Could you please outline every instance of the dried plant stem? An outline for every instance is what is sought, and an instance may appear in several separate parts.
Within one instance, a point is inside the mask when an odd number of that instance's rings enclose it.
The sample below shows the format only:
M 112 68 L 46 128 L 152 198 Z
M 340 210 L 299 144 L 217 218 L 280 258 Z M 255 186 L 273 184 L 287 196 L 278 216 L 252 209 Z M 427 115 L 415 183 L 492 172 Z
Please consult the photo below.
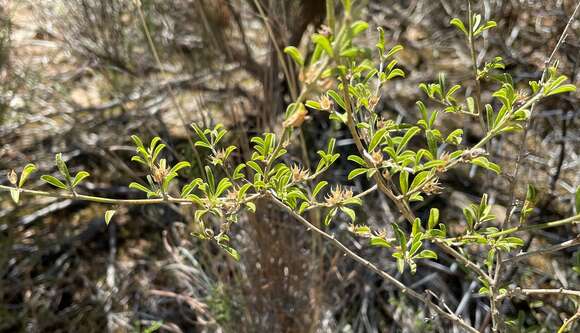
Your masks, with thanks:
M 430 298 L 419 293 L 409 288 L 401 282 L 386 272 L 380 269 L 374 264 L 355 253 L 335 238 L 335 236 L 329 234 L 315 226 L 307 220 L 295 212 L 289 207 L 272 195 L 270 195 L 270 200 L 280 208 L 294 217 L 299 222 L 307 228 L 328 240 L 336 247 L 342 251 L 343 253 L 377 274 L 387 281 L 391 283 L 399 289 L 402 293 L 423 303 L 438 314 L 443 317 L 455 323 L 468 332 L 475 333 L 479 331 L 472 327 L 462 319 L 456 315 L 446 311 L 437 305 L 431 302 Z
M 136 1 L 136 5 L 139 16 L 143 29 L 145 35 L 151 52 L 163 76 L 166 76 L 166 73 L 164 69 L 156 47 L 152 37 L 143 12 L 142 6 L 140 1 Z M 176 94 L 171 85 L 167 85 L 167 89 L 169 93 L 172 103 L 175 107 L 177 111 L 179 119 L 181 124 L 184 129 L 185 133 L 190 134 L 190 129 L 188 124 L 185 118 L 184 112 L 182 108 L 177 99 Z M 203 166 L 200 155 L 197 149 L 190 138 L 186 141 L 188 141 L 190 148 L 194 154 L 198 166 L 202 174 L 204 174 Z
M 533 256 L 546 254 L 559 251 L 563 249 L 580 245 L 580 237 L 576 237 L 576 238 L 566 241 L 556 245 L 554 245 L 544 249 L 522 253 L 510 258 L 503 260 L 503 263 L 516 262 Z
M 505 298 L 512 297 L 522 296 L 541 295 L 564 295 L 576 297 L 580 297 L 580 291 L 574 290 L 570 290 L 561 288 L 555 289 L 528 289 L 514 288 L 507 291 L 507 293 L 498 297 L 497 296 L 497 300 L 501 300 Z

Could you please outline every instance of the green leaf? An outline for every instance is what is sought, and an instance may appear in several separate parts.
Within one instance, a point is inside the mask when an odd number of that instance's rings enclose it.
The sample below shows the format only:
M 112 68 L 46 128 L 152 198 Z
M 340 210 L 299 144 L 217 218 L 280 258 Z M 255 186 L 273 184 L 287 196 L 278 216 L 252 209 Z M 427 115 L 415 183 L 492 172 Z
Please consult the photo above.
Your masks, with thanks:
M 115 210 L 107 210 L 105 213 L 105 221 L 106 225 L 110 225 L 109 224 L 112 218 L 116 212 Z
M 467 29 L 466 29 L 464 24 L 461 20 L 457 18 L 453 18 L 450 22 L 450 24 L 451 24 L 460 30 L 467 36 L 468 34 Z
M 318 110 L 324 110 L 319 102 L 311 100 L 309 100 L 305 102 L 305 105 L 310 108 Z
M 144 145 L 141 139 L 136 135 L 132 135 L 131 138 L 135 145 L 140 148 L 145 149 Z
M 403 259 L 397 259 L 397 268 L 400 273 L 403 273 L 404 271 L 405 264 L 405 260 Z
M 221 195 L 223 193 L 229 188 L 233 185 L 228 178 L 223 178 L 218 184 L 215 194 L 217 196 Z
M 255 213 L 256 211 L 256 205 L 252 202 L 248 202 L 246 203 L 245 204 L 245 205 L 248 211 L 252 213 Z
M 56 178 L 50 175 L 43 175 L 40 179 L 56 187 L 63 189 L 67 189 L 67 187 L 63 182 Z
M 409 173 L 406 171 L 402 171 L 399 176 L 399 180 L 401 191 L 404 195 L 405 194 L 408 192 L 408 185 Z
M 79 184 L 86 178 L 90 176 L 91 175 L 87 172 L 85 171 L 81 171 L 77 173 L 72 183 L 72 187 L 74 188 L 75 187 Z
M 348 215 L 352 222 L 355 222 L 356 218 L 356 214 L 354 210 L 350 208 L 342 206 L 341 205 L 340 210 L 343 212 L 347 215 Z
M 152 191 L 146 187 L 138 183 L 134 182 L 133 182 L 129 184 L 129 188 L 142 191 L 148 194 L 154 192 Z
M 423 250 L 415 257 L 418 259 L 437 259 L 438 257 L 436 253 L 434 251 L 430 250 Z
M 360 156 L 356 155 L 351 155 L 346 158 L 350 161 L 352 161 L 362 166 L 366 166 L 366 164 L 362 158 Z
M 371 246 L 380 247 L 390 248 L 391 246 L 391 244 L 386 240 L 382 237 L 374 236 L 370 238 L 370 244 Z
M 327 53 L 329 57 L 333 58 L 333 50 L 328 38 L 320 34 L 313 34 L 311 38 L 314 43 L 319 46 Z
M 471 160 L 471 163 L 492 171 L 499 175 L 501 173 L 501 169 L 500 166 L 492 162 L 488 161 L 486 157 L 481 156 Z
M 334 208 L 330 209 L 326 216 L 325 217 L 324 221 L 324 225 L 329 225 L 332 219 L 336 214 L 338 210 L 335 206 Z
M 352 37 L 354 37 L 366 30 L 367 30 L 369 26 L 367 22 L 361 21 L 355 21 L 351 26 Z
M 219 244 L 222 249 L 231 256 L 234 260 L 239 261 L 240 259 L 240 255 L 238 251 L 231 247 L 227 245 L 223 244 Z
M 405 234 L 396 223 L 392 223 L 392 226 L 394 230 L 396 237 L 400 247 L 401 247 L 401 252 L 404 253 L 406 252 L 407 246 L 407 239 L 405 235 Z
M 312 195 L 313 198 L 315 198 L 320 191 L 326 186 L 328 185 L 328 182 L 326 181 L 322 181 L 318 183 L 313 190 Z
M 400 154 L 405 147 L 412 138 L 412 137 L 416 135 L 420 130 L 418 127 L 411 127 L 405 134 L 403 137 L 396 150 L 397 154 Z
M 288 54 L 301 68 L 304 64 L 304 59 L 300 52 L 296 47 L 292 46 L 289 46 L 284 49 L 284 53 Z
M 566 84 L 550 91 L 546 94 L 546 96 L 550 96 L 563 93 L 572 92 L 576 91 L 576 86 L 572 84 Z
M 329 90 L 327 93 L 334 101 L 336 103 L 344 110 L 346 110 L 346 104 L 344 100 L 338 93 L 333 90 Z
M 10 191 L 11 197 L 15 204 L 18 204 L 19 202 L 20 195 L 20 191 L 19 189 L 11 188 Z
M 192 167 L 190 163 L 185 161 L 182 161 L 178 163 L 170 169 L 169 173 L 176 173 L 180 170 L 184 168 Z
M 380 129 L 373 135 L 368 147 L 369 152 L 373 152 L 377 146 L 381 143 L 388 129 L 387 127 L 384 127 Z
M 68 180 L 70 179 L 70 174 L 66 165 L 62 158 L 62 153 L 58 153 L 55 157 L 57 167 L 60 173 Z
M 385 56 L 385 58 L 388 58 L 394 55 L 404 49 L 405 48 L 401 45 L 395 45 L 394 47 L 390 49 L 390 50 Z
M 439 210 L 436 208 L 431 208 L 430 211 L 428 223 L 428 230 L 430 230 L 434 228 L 437 224 L 439 220 Z
M 21 174 L 18 187 L 22 187 L 25 183 L 25 182 L 31 174 L 37 170 L 37 168 L 35 164 L 31 164 L 31 163 L 25 166 Z
M 357 168 L 353 170 L 348 174 L 348 180 L 351 180 L 362 174 L 366 173 L 368 169 L 364 168 Z
M 391 80 L 397 77 L 405 77 L 405 74 L 403 70 L 399 68 L 395 68 L 390 72 L 386 78 L 387 81 Z

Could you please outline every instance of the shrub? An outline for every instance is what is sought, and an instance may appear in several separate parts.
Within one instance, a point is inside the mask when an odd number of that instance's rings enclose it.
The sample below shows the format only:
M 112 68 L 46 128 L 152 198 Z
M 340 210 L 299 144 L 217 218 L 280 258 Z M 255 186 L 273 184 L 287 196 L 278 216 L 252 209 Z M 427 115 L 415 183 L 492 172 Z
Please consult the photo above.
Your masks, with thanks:
M 338 23 L 335 17 L 333 1 L 328 1 L 327 26 L 311 36 L 313 51 L 306 57 L 297 47 L 289 46 L 284 51 L 300 70 L 301 88 L 299 95 L 287 108 L 279 133 L 264 133 L 251 139 L 253 146 L 251 158 L 240 165 L 232 162 L 237 146 L 223 146 L 228 131 L 221 125 L 204 129 L 193 123 L 194 147 L 209 161 L 208 165 L 198 165 L 201 175 L 179 187 L 180 172 L 193 167 L 189 161 L 180 161 L 171 166 L 162 155 L 166 145 L 158 136 L 147 142 L 136 136 L 131 137 L 137 149 L 132 161 L 147 172 L 144 183 L 133 182 L 128 187 L 144 193 L 147 198 L 120 200 L 77 193 L 77 186 L 91 174 L 83 170 L 73 175 L 59 153 L 55 161 L 61 176 L 43 175 L 42 179 L 59 191 L 41 191 L 24 188 L 26 181 L 36 169 L 35 164 L 27 164 L 19 174 L 12 170 L 9 176 L 10 186 L 0 186 L 2 190 L 9 191 L 14 202 L 18 203 L 22 194 L 85 200 L 113 206 L 104 214 L 107 225 L 114 217 L 116 205 L 174 204 L 195 206 L 195 237 L 214 242 L 237 261 L 240 255 L 231 241 L 231 228 L 244 212 L 255 213 L 257 200 L 268 200 L 309 230 L 324 238 L 342 252 L 399 289 L 407 297 L 425 305 L 431 313 L 469 332 L 479 331 L 448 308 L 443 299 L 428 291 L 422 293 L 410 288 L 378 265 L 362 257 L 314 221 L 308 220 L 306 212 L 317 210 L 324 212 L 323 225 L 328 226 L 342 216 L 350 220 L 350 232 L 368 241 L 369 246 L 383 249 L 396 263 L 399 273 L 415 274 L 421 261 L 436 260 L 442 252 L 450 256 L 470 274 L 479 287 L 479 294 L 488 298 L 493 331 L 506 331 L 519 323 L 506 320 L 502 305 L 506 299 L 519 298 L 528 299 L 535 294 L 556 294 L 562 297 L 579 298 L 580 291 L 564 289 L 528 289 L 511 283 L 506 278 L 506 266 L 521 259 L 577 245 L 577 239 L 535 252 L 515 253 L 524 244 L 521 235 L 534 230 L 559 227 L 579 223 L 580 214 L 561 220 L 530 224 L 527 219 L 533 212 L 537 196 L 537 189 L 530 184 L 523 203 L 499 221 L 492 213 L 488 195 L 484 193 L 480 200 L 463 208 L 464 226 L 451 229 L 437 208 L 430 207 L 424 219 L 417 216 L 413 205 L 441 192 L 444 186 L 441 179 L 450 170 L 464 166 L 473 166 L 496 175 L 502 174 L 502 166 L 494 163 L 488 147 L 500 135 L 526 130 L 536 104 L 551 96 L 575 91 L 576 87 L 566 82 L 567 77 L 558 73 L 556 62 L 551 55 L 539 80 L 530 82 L 526 90 L 517 89 L 501 58 L 494 57 L 481 64 L 476 59 L 477 41 L 497 25 L 494 21 L 485 21 L 469 8 L 466 21 L 454 17 L 450 22 L 465 37 L 473 62 L 473 77 L 467 82 L 449 83 L 443 73 L 433 82 L 421 84 L 419 88 L 425 95 L 425 101 L 417 101 L 418 121 L 406 123 L 381 118 L 377 109 L 381 101 L 381 93 L 391 81 L 404 78 L 405 73 L 396 60 L 401 45 L 388 46 L 382 29 L 378 29 L 376 46 L 373 51 L 356 44 L 357 37 L 369 27 L 368 22 L 352 20 L 350 0 L 343 0 L 344 13 Z M 356 147 L 356 153 L 346 157 L 354 166 L 346 177 L 350 180 L 365 176 L 372 185 L 356 194 L 344 184 L 332 184 L 320 179 L 341 156 L 335 149 L 336 139 L 330 139 L 325 150 L 318 151 L 319 163 L 312 169 L 291 163 L 288 148 L 310 113 L 315 111 L 327 114 L 330 121 L 347 128 Z M 363 224 L 357 217 L 357 210 L 365 206 L 365 196 L 377 192 L 385 196 L 397 207 L 403 221 L 384 221 L 384 228 L 376 229 Z M 484 134 L 475 145 L 463 144 L 463 130 L 459 128 L 443 131 L 438 125 L 443 117 L 463 117 L 479 123 Z M 491 103 L 484 103 L 483 81 L 494 88 Z M 467 85 L 474 85 L 473 94 L 464 99 L 459 94 Z M 577 315 L 562 323 L 561 332 L 572 326 Z M 580 196 L 576 194 L 576 215 L 580 209 Z M 478 257 L 477 251 L 487 254 Z

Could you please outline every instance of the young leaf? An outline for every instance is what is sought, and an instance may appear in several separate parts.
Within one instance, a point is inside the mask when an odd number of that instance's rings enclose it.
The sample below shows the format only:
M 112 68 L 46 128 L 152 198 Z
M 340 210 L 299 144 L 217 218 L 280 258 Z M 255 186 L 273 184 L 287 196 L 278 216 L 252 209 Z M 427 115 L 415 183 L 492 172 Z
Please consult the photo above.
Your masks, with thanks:
M 86 178 L 90 175 L 88 172 L 84 171 L 81 171 L 77 173 L 72 183 L 72 187 L 74 188 L 75 187 Z
M 67 189 L 67 186 L 59 180 L 56 178 L 50 175 L 43 175 L 40 179 L 56 187 L 63 189 Z
M 219 244 L 222 249 L 231 256 L 234 260 L 239 261 L 240 259 L 240 255 L 238 251 L 231 247 L 224 244 Z
M 319 46 L 327 53 L 329 57 L 333 58 L 333 50 L 331 45 L 329 41 L 325 36 L 318 34 L 313 34 L 311 38 L 314 43 Z
M 386 240 L 382 237 L 374 236 L 370 238 L 370 245 L 373 246 L 389 248 L 391 247 L 391 244 Z
M 11 197 L 15 204 L 17 204 L 19 203 L 20 191 L 19 189 L 11 188 L 10 191 Z
M 348 180 L 351 180 L 362 174 L 366 173 L 368 169 L 364 168 L 357 168 L 353 170 L 348 174 Z
M 354 222 L 356 219 L 356 214 L 354 210 L 352 209 L 347 207 L 341 206 L 340 209 L 343 212 L 347 215 L 348 215 L 352 222 Z
M 450 22 L 450 24 L 451 24 L 460 30 L 467 36 L 468 34 L 467 29 L 466 29 L 464 24 L 461 20 L 457 18 L 453 18 Z
M 133 182 L 129 184 L 129 188 L 142 191 L 148 194 L 152 192 L 151 190 L 144 186 L 138 183 L 134 182 Z
M 304 64 L 304 59 L 300 52 L 296 47 L 292 46 L 289 46 L 284 49 L 284 53 L 288 54 L 301 68 Z
M 434 228 L 437 224 L 439 220 L 439 210 L 436 208 L 431 208 L 430 211 L 428 223 L 428 230 L 430 230 Z
M 362 32 L 368 29 L 369 26 L 367 22 L 361 21 L 357 21 L 353 23 L 350 28 L 351 28 L 352 36 L 354 37 L 356 36 Z
M 415 258 L 420 259 L 436 259 L 438 258 L 437 254 L 433 251 L 429 250 L 424 250 L 420 252 Z
M 62 153 L 58 153 L 55 157 L 57 167 L 62 175 L 68 180 L 70 179 L 70 174 L 66 165 L 66 164 L 62 158 Z
M 320 181 L 315 187 L 312 193 L 312 197 L 315 198 L 320 191 L 326 186 L 328 185 L 328 182 L 326 181 Z
M 110 225 L 109 224 L 112 218 L 116 212 L 115 210 L 107 210 L 105 213 L 105 221 L 106 225 Z
M 37 170 L 37 169 L 36 165 L 32 164 L 27 164 L 24 168 L 21 174 L 19 182 L 18 187 L 22 187 L 25 183 L 25 182 L 31 174 Z

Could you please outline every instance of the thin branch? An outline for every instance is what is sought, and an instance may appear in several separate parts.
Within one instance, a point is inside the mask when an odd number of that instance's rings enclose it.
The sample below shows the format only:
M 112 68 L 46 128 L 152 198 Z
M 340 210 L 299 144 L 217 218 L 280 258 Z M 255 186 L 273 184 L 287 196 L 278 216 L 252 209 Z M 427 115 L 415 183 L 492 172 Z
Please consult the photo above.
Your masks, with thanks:
M 557 289 L 523 289 L 518 287 L 509 290 L 504 294 L 498 297 L 497 300 L 500 300 L 505 298 L 522 296 L 541 295 L 564 295 L 576 297 L 580 297 L 580 291 L 574 290 L 570 290 L 561 288 Z
M 522 157 L 525 151 L 527 143 L 527 137 L 529 126 L 533 113 L 535 107 L 535 103 L 533 103 L 530 108 L 530 114 L 524 125 L 524 130 L 522 136 L 522 140 L 517 153 L 515 165 L 513 174 L 511 178 L 512 182 L 510 190 L 511 195 L 510 199 L 509 210 L 504 221 L 504 224 L 508 222 L 511 218 L 514 210 L 510 208 L 515 206 L 515 189 L 519 172 Z M 557 52 L 567 37 L 567 33 L 575 18 L 580 7 L 580 2 L 579 0 L 563 31 L 556 45 L 548 58 L 544 63 L 544 69 L 540 80 L 540 84 L 544 83 L 551 63 L 552 63 Z
M 516 262 L 521 260 L 532 256 L 541 255 L 545 254 L 559 251 L 563 249 L 580 245 L 580 236 L 575 238 L 556 245 L 551 246 L 547 248 L 535 251 L 521 253 L 513 257 L 506 259 L 501 262 L 505 263 L 512 262 Z
M 305 226 L 309 230 L 311 230 L 329 241 L 348 256 L 380 276 L 398 288 L 402 293 L 423 303 L 433 310 L 441 316 L 455 323 L 464 329 L 469 332 L 477 333 L 478 331 L 456 315 L 446 311 L 437 305 L 432 303 L 429 298 L 409 288 L 401 282 L 386 272 L 382 270 L 372 263 L 358 255 L 336 239 L 334 235 L 331 235 L 320 229 L 298 214 L 274 196 L 270 194 L 270 200 L 286 212 L 293 216 L 296 220 Z
M 195 203 L 190 200 L 182 198 L 176 198 L 168 196 L 165 198 L 141 199 L 119 199 L 77 194 L 52 192 L 26 189 L 19 189 L 15 187 L 0 185 L 0 192 L 8 192 L 12 190 L 17 190 L 21 193 L 36 196 L 49 197 L 63 199 L 68 199 L 93 202 L 104 204 L 121 205 L 148 205 L 166 203 L 172 203 L 184 205 L 191 205 Z M 260 197 L 262 194 L 254 194 L 245 198 L 242 203 L 252 201 Z M 223 200 L 228 200 L 227 198 L 223 198 Z

